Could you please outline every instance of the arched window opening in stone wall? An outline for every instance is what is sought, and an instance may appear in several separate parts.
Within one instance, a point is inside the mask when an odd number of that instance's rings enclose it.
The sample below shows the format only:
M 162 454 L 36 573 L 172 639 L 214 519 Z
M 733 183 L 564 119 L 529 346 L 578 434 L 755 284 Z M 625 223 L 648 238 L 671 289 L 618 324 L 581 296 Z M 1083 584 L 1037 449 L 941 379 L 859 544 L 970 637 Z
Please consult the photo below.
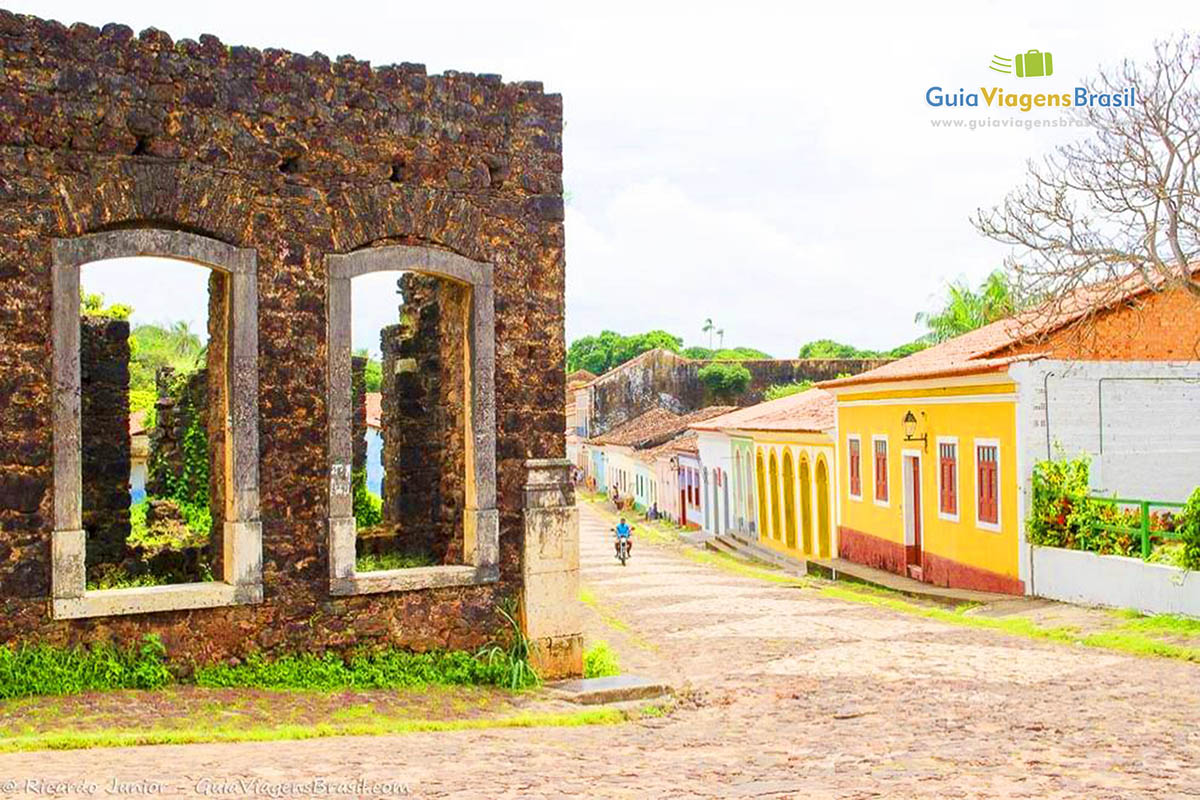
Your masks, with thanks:
M 257 473 L 257 310 L 253 253 L 190 234 L 155 230 L 126 230 L 55 242 L 54 326 L 56 531 L 53 576 L 56 617 L 75 617 L 144 612 L 260 601 L 261 597 Z
M 351 474 L 356 535 L 356 570 L 362 572 L 463 563 L 463 511 L 465 503 L 465 425 L 467 373 L 466 328 L 470 319 L 470 286 L 441 277 L 414 272 L 382 271 L 352 278 L 352 377 L 353 458 Z
M 496 580 L 495 428 L 492 380 L 494 353 L 493 304 L 490 266 L 433 247 L 385 246 L 329 258 L 331 549 L 331 590 L 336 594 L 390 591 L 436 585 L 480 583 Z

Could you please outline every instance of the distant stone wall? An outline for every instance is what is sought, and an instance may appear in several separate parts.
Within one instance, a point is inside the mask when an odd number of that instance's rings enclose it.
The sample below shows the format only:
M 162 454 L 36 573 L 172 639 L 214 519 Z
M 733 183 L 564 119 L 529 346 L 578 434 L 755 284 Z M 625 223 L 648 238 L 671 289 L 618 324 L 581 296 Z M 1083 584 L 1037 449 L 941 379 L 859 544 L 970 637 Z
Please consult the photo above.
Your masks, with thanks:
M 366 469 L 367 450 L 366 399 L 366 386 L 365 375 L 368 358 L 355 356 L 351 358 L 352 434 L 352 471 L 356 473 Z
M 129 325 L 127 321 L 85 316 L 81 318 L 80 348 L 83 521 L 86 532 L 87 556 L 90 564 L 115 562 L 122 557 L 130 530 L 130 487 L 131 443 L 129 429 Z
M 737 405 L 752 405 L 762 401 L 764 392 L 772 385 L 788 384 L 809 381 L 815 383 L 834 379 L 842 375 L 854 375 L 887 364 L 893 359 L 880 358 L 876 359 L 796 359 L 752 360 L 739 362 L 753 375 L 747 391 L 738 400 Z
M 395 527 L 401 550 L 428 554 L 441 563 L 453 563 L 462 558 L 462 516 L 465 493 L 464 380 L 465 338 L 469 293 L 466 287 L 427 276 L 407 272 L 400 280 L 404 301 L 401 311 L 402 323 L 381 330 L 381 348 L 383 357 L 382 408 L 383 512 L 384 522 Z
M 591 406 L 588 433 L 594 437 L 654 408 L 665 408 L 676 413 L 686 413 L 718 402 L 729 403 L 729 398 L 713 398 L 698 378 L 698 371 L 712 361 L 687 359 L 665 350 L 654 350 L 646 353 L 610 371 L 592 383 L 589 389 Z M 817 382 L 833 379 L 843 374 L 856 374 L 888 363 L 889 359 L 817 359 L 767 360 L 740 361 L 750 372 L 752 378 L 747 390 L 732 401 L 735 405 L 748 406 L 762 401 L 765 391 L 772 385 L 806 381 Z
M 207 369 L 201 369 L 181 377 L 171 367 L 162 367 L 156 373 L 156 424 L 150 432 L 150 454 L 146 487 L 148 496 L 168 497 L 172 494 L 171 485 L 182 478 L 185 471 L 184 439 L 194 420 L 199 419 L 199 424 L 207 430 L 209 423 L 209 385 Z

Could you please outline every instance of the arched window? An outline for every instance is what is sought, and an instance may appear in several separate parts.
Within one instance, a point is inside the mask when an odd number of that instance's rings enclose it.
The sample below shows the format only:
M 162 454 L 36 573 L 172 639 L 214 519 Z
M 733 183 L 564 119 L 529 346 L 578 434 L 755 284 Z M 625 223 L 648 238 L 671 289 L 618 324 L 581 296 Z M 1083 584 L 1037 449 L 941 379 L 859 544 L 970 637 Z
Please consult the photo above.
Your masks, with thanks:
M 792 455 L 789 449 L 784 451 L 783 461 L 784 522 L 786 533 L 785 544 L 790 549 L 794 549 L 796 545 L 795 479 Z
M 799 476 L 800 484 L 800 507 L 802 534 L 802 547 L 805 554 L 812 554 L 812 515 L 811 492 L 811 477 L 810 468 L 807 456 L 801 455 Z
M 768 516 L 767 507 L 767 497 L 766 486 L 767 478 L 762 451 L 758 450 L 756 457 L 757 497 L 758 520 L 757 531 L 761 539 L 769 534 L 766 528 Z
M 823 558 L 829 558 L 831 553 L 831 529 L 830 494 L 827 468 L 825 459 L 822 457 L 818 459 L 816 474 L 817 508 L 818 528 L 818 557 Z
M 54 474 L 53 613 L 56 618 L 77 618 L 262 602 L 262 542 L 259 503 L 258 423 L 258 331 L 257 264 L 255 252 L 209 238 L 173 230 L 130 229 L 53 241 L 53 365 L 55 400 L 53 407 Z M 210 318 L 204 389 L 195 391 L 207 404 L 204 425 L 197 414 L 174 450 L 194 450 L 209 470 L 195 486 L 195 507 L 214 516 L 208 534 L 221 539 L 208 545 L 222 554 L 218 579 L 123 589 L 88 590 L 86 570 L 88 544 L 84 526 L 84 497 L 82 480 L 81 267 L 92 262 L 143 257 L 180 260 L 210 268 L 208 308 Z M 131 434 L 127 423 L 121 435 Z
M 771 536 L 777 540 L 781 539 L 779 481 L 779 471 L 775 452 L 772 451 L 769 458 L 769 471 L 771 498 Z
M 498 517 L 496 495 L 494 383 L 495 355 L 494 306 L 492 266 L 432 247 L 399 245 L 366 248 L 349 254 L 327 256 L 328 292 L 330 507 L 330 593 L 340 595 L 495 582 L 498 578 Z M 462 416 L 456 421 L 463 452 L 461 563 L 417 569 L 389 569 L 358 572 L 356 564 L 356 525 L 353 501 L 352 280 L 368 274 L 387 271 L 413 273 L 450 289 L 449 303 L 438 307 L 452 310 L 448 328 L 458 332 L 461 344 L 444 368 L 462 379 Z M 401 347 L 393 369 L 397 379 L 420 379 L 409 371 L 421 360 L 408 357 Z M 612 476 L 626 495 L 628 486 L 623 470 Z M 405 322 L 424 324 L 425 317 Z

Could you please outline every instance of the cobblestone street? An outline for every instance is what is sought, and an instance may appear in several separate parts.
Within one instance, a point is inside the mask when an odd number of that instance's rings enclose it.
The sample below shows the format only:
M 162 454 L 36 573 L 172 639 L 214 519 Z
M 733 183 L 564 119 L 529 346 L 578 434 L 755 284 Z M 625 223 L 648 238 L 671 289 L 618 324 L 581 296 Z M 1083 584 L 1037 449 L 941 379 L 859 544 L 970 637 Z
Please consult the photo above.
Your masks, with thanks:
M 1200 667 L 1178 661 L 1127 657 L 1095 649 L 1041 642 L 936 622 L 738 575 L 687 559 L 671 549 L 638 542 L 625 569 L 613 559 L 605 518 L 583 503 L 581 536 L 584 585 L 596 601 L 586 610 L 588 638 L 605 638 L 619 651 L 624 672 L 667 679 L 682 689 L 679 707 L 669 716 L 616 726 L 518 729 L 257 743 L 0 755 L 0 778 L 35 775 L 94 780 L 157 778 L 185 794 L 203 777 L 289 781 L 313 777 L 404 782 L 417 797 L 838 797 L 1071 798 L 1200 797 Z

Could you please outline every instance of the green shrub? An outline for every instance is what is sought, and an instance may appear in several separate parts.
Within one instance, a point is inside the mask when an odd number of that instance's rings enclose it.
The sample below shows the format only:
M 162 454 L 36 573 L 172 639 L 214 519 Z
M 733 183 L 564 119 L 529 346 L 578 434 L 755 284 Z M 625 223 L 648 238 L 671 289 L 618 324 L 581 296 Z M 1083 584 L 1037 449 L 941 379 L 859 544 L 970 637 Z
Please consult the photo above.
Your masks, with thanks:
M 369 553 L 358 556 L 356 560 L 356 571 L 363 572 L 381 571 L 419 567 L 433 566 L 436 562 L 427 554 L 411 554 L 394 552 L 386 553 Z
M 583 667 L 584 678 L 592 678 L 619 675 L 620 671 L 617 655 L 604 640 L 598 640 L 584 652 Z
M 1074 459 L 1043 460 L 1034 465 L 1032 477 L 1032 505 L 1026 526 L 1029 543 L 1037 545 L 1066 548 L 1075 548 L 1081 531 L 1087 535 L 1097 512 L 1094 504 L 1088 500 L 1090 460 L 1085 456 Z
M 753 377 L 748 369 L 739 363 L 723 361 L 709 364 L 699 370 L 697 374 L 698 378 L 711 393 L 718 398 L 729 399 L 745 391 Z
M 141 644 L 122 649 L 111 645 L 98 644 L 88 648 L 62 648 L 46 644 L 24 645 L 13 647 L 0 646 L 0 698 L 6 699 L 36 695 L 60 695 L 99 690 L 124 689 L 158 689 L 172 683 L 172 676 L 166 665 L 164 645 L 156 635 L 146 635 Z
M 320 656 L 308 653 L 271 658 L 255 652 L 239 664 L 222 664 L 197 668 L 194 678 L 197 685 L 204 687 L 239 687 L 316 690 L 327 691 L 347 688 L 360 689 L 390 689 L 437 685 L 508 685 L 509 665 L 502 660 L 490 660 L 462 651 L 435 651 L 418 653 L 402 650 L 385 650 L 380 652 L 356 654 L 346 658 L 330 651 Z
M 1200 570 L 1200 487 L 1196 487 L 1191 494 L 1186 502 L 1185 506 L 1176 517 L 1176 528 L 1183 544 L 1182 567 L 1191 570 Z
M 382 523 L 382 498 L 370 491 L 367 485 L 366 470 L 355 470 L 352 476 L 352 508 L 358 529 L 363 530 Z
M 768 387 L 764 394 L 764 400 L 769 401 L 778 399 L 800 393 L 812 388 L 813 384 L 810 380 L 785 384 L 774 384 Z

